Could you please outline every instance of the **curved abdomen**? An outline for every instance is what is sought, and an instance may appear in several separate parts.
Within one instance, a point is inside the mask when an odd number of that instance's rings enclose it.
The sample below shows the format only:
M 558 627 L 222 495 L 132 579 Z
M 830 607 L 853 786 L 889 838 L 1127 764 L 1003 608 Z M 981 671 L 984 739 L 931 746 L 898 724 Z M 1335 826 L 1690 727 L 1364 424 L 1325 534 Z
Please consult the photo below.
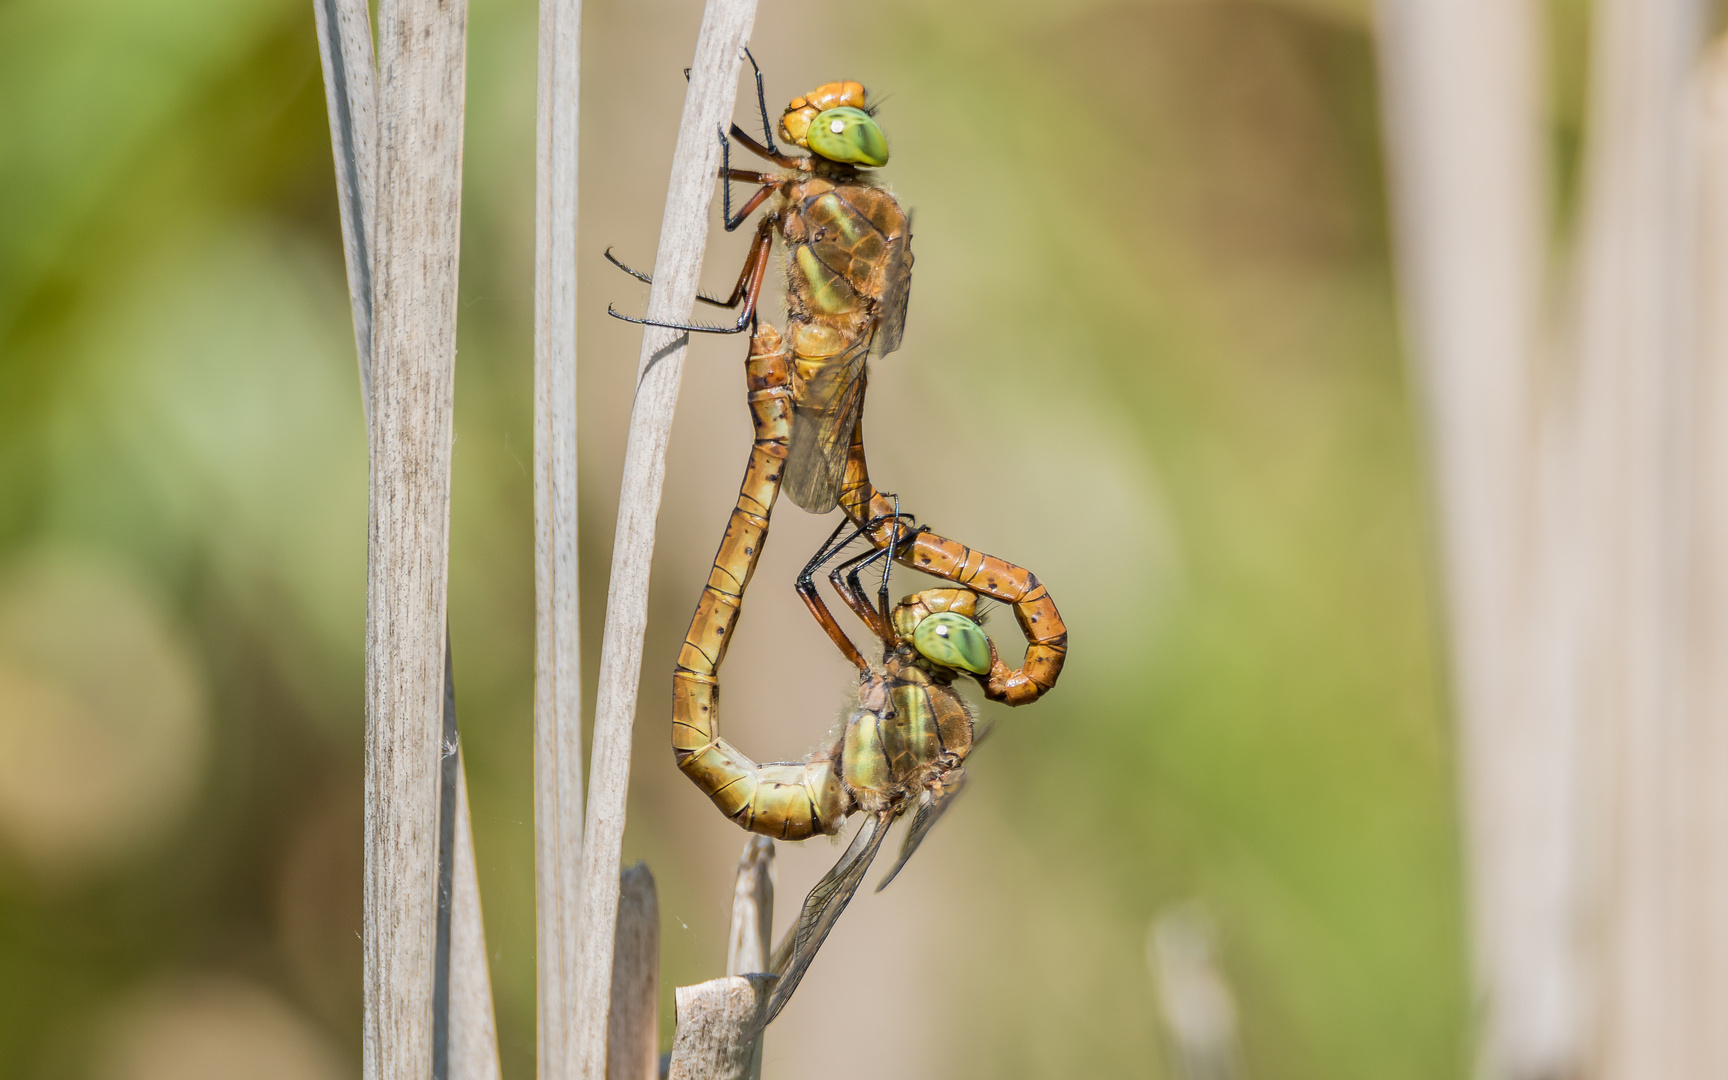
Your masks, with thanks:
M 727 816 L 751 831 L 790 841 L 838 831 L 851 804 L 836 773 L 837 748 L 802 763 L 757 764 L 720 735 L 718 672 L 734 629 L 743 595 L 761 552 L 773 505 L 779 492 L 786 453 L 790 403 L 789 353 L 774 328 L 763 326 L 753 339 L 747 369 L 750 387 L 749 401 L 756 434 L 744 482 L 686 637 L 674 675 L 672 744 L 679 767 Z

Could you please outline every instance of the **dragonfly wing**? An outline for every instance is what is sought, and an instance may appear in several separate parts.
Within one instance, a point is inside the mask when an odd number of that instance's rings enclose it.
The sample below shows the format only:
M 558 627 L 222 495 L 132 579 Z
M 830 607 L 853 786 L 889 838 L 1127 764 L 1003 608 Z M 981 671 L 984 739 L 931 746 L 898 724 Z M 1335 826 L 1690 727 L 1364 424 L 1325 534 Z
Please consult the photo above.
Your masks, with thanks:
M 793 419 L 784 490 L 795 503 L 811 513 L 824 514 L 837 505 L 853 431 L 863 404 L 866 347 L 861 345 L 825 364 L 794 398 Z
M 913 257 L 911 249 L 911 221 L 909 216 L 904 235 L 893 244 L 884 271 L 882 295 L 878 309 L 878 326 L 873 338 L 870 353 L 872 359 L 877 359 L 897 350 L 901 345 L 908 301 Z
M 951 805 L 964 788 L 966 777 L 963 771 L 955 770 L 940 784 L 927 789 L 911 822 L 895 864 L 874 890 L 879 893 L 892 882 L 921 844 L 930 830 Z
M 771 966 L 779 979 L 761 1025 L 771 1023 L 792 996 L 815 955 L 854 895 L 887 834 L 890 816 L 873 814 L 867 817 L 842 858 L 815 886 L 805 900 L 796 927 L 777 951 Z

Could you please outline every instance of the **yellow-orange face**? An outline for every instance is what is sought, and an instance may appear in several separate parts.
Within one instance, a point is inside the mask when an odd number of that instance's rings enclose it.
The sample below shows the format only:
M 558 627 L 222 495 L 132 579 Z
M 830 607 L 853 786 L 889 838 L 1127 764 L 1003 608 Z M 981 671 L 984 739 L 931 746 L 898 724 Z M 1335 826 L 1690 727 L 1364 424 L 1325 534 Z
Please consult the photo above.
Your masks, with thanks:
M 785 109 L 780 121 L 780 131 L 782 138 L 831 161 L 875 167 L 885 164 L 888 158 L 886 142 L 878 125 L 865 109 L 866 94 L 863 85 L 853 80 L 826 83 L 806 95 L 793 99 Z

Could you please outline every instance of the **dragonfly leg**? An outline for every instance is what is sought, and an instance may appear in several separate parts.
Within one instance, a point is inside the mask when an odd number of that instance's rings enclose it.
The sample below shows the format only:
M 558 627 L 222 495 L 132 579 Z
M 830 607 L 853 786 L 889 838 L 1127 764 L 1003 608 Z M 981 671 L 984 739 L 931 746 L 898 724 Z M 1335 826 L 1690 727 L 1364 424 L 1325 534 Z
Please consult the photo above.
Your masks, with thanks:
M 837 768 L 838 745 L 819 751 L 804 762 L 756 764 L 721 735 L 719 709 L 719 671 L 735 627 L 744 593 L 759 559 L 783 473 L 790 431 L 790 352 L 773 326 L 764 326 L 755 334 L 746 368 L 756 436 L 737 501 L 685 639 L 674 674 L 672 742 L 678 766 L 731 819 L 750 831 L 789 840 L 838 831 L 850 806 Z
M 729 327 L 655 320 L 624 315 L 609 305 L 608 314 L 623 321 L 639 324 L 689 332 L 728 334 L 740 333 L 754 324 L 758 299 L 764 281 L 772 243 L 772 221 L 765 219 L 760 225 L 740 279 L 740 285 L 734 289 L 735 295 L 742 291 L 743 307 L 734 325 Z M 735 300 L 718 306 L 730 307 Z
M 890 620 L 883 618 L 865 595 L 860 582 L 862 571 L 881 557 L 881 549 L 873 547 L 834 568 L 829 575 L 830 582 L 845 603 L 859 618 L 874 636 L 881 640 L 885 646 L 890 646 L 895 642 Z M 868 531 L 860 526 L 861 534 Z
M 870 520 L 859 526 L 861 533 L 872 534 L 885 526 L 894 538 L 888 545 L 880 545 L 872 538 L 872 548 L 835 569 L 829 576 L 836 591 L 872 632 L 888 647 L 898 644 L 900 639 L 893 627 L 888 585 L 893 560 L 887 557 L 891 551 L 898 551 L 919 529 L 911 515 L 899 513 L 897 496 L 894 513 Z M 880 560 L 884 565 L 876 606 L 872 605 L 861 582 L 863 572 Z
M 747 281 L 752 264 L 749 256 L 731 295 L 725 301 L 703 292 L 697 292 L 697 301 L 721 308 L 734 308 L 743 295 L 743 285 Z M 608 247 L 603 253 L 603 257 L 614 266 L 641 282 L 652 285 L 653 277 L 626 264 L 612 254 L 612 248 Z
M 884 553 L 882 574 L 878 590 L 878 607 L 883 626 L 895 637 L 891 615 L 889 583 L 893 562 L 902 545 L 902 519 L 898 495 L 893 497 L 894 511 L 893 517 L 890 527 L 890 536 L 887 548 L 881 549 Z
M 722 151 L 723 163 L 719 173 L 723 188 L 723 226 L 727 232 L 735 231 L 743 222 L 780 185 L 777 179 L 763 174 L 733 169 L 730 164 L 730 143 L 724 130 L 716 128 Z M 763 185 L 734 215 L 731 209 L 730 184 L 736 173 L 738 179 L 751 179 Z
M 759 111 L 764 133 L 765 146 L 770 153 L 779 154 L 773 138 L 772 128 L 766 104 L 763 73 L 749 50 L 746 46 L 744 52 L 753 69 L 758 99 Z
M 747 150 L 784 168 L 807 170 L 810 164 L 810 159 L 790 156 L 763 145 L 755 140 L 735 124 L 730 127 L 730 136 Z
M 922 528 L 893 557 L 903 565 L 971 589 L 978 594 L 1011 605 L 1028 646 L 1020 669 L 1009 668 L 992 646 L 992 668 L 979 679 L 988 698 L 1017 706 L 1035 701 L 1055 685 L 1066 659 L 1067 627 L 1043 584 L 1028 570 Z M 895 504 L 874 486 L 867 473 L 861 419 L 855 424 L 839 503 L 849 519 L 867 526 L 879 521 L 887 523 Z M 877 524 L 866 532 L 875 548 L 886 549 L 895 546 L 897 529 Z
M 865 673 L 869 670 L 868 664 L 855 645 L 839 626 L 833 615 L 821 598 L 813 580 L 815 571 L 835 556 L 864 531 L 846 520 L 842 521 L 804 567 L 796 581 L 796 591 L 826 633 L 847 659 Z M 841 533 L 850 526 L 852 531 L 844 539 L 840 539 Z

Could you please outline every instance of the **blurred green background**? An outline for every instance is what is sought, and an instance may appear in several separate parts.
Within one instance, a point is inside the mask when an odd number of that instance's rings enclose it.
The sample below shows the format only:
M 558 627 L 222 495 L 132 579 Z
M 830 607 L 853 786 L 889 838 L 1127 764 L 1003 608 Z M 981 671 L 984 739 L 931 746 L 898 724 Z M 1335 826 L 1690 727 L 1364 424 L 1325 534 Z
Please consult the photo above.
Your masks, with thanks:
M 859 78 L 882 100 L 895 190 L 916 215 L 918 259 L 905 347 L 875 371 L 866 420 L 876 481 L 944 533 L 1034 568 L 1072 629 L 1071 659 L 1059 690 L 1028 710 L 982 709 L 999 727 L 974 760 L 972 790 L 890 891 L 857 900 L 768 1042 L 768 1076 L 1174 1077 L 1146 957 L 1157 912 L 1196 899 L 1210 911 L 1237 1008 L 1246 1075 L 1265 1080 L 1439 1078 L 1467 1072 L 1469 1019 L 1452 762 L 1419 436 L 1396 333 L 1368 16 L 1360 2 L 762 2 L 753 41 L 773 108 L 826 79 Z M 311 6 L 303 0 L 0 0 L 0 1075 L 33 1078 L 358 1077 L 365 446 Z M 533 1069 L 531 416 L 536 9 L 532 0 L 472 0 L 451 570 L 454 659 L 506 1076 Z M 603 312 L 639 310 L 645 292 L 598 257 L 650 262 L 699 7 L 696 0 L 585 4 L 580 292 L 584 639 L 592 678 L 638 335 Z M 663 911 L 663 1038 L 670 1038 L 670 987 L 722 973 L 731 869 L 744 838 L 677 774 L 666 748 L 670 669 L 749 448 L 737 339 L 698 341 L 688 364 L 662 514 L 625 857 L 654 867 Z M 795 603 L 790 577 L 829 525 L 785 504 L 726 671 L 728 732 L 758 758 L 792 756 L 815 744 L 842 706 L 848 670 Z M 780 850 L 781 923 L 838 851 L 817 841 Z M 715 232 L 706 281 L 725 288 L 747 241 Z

